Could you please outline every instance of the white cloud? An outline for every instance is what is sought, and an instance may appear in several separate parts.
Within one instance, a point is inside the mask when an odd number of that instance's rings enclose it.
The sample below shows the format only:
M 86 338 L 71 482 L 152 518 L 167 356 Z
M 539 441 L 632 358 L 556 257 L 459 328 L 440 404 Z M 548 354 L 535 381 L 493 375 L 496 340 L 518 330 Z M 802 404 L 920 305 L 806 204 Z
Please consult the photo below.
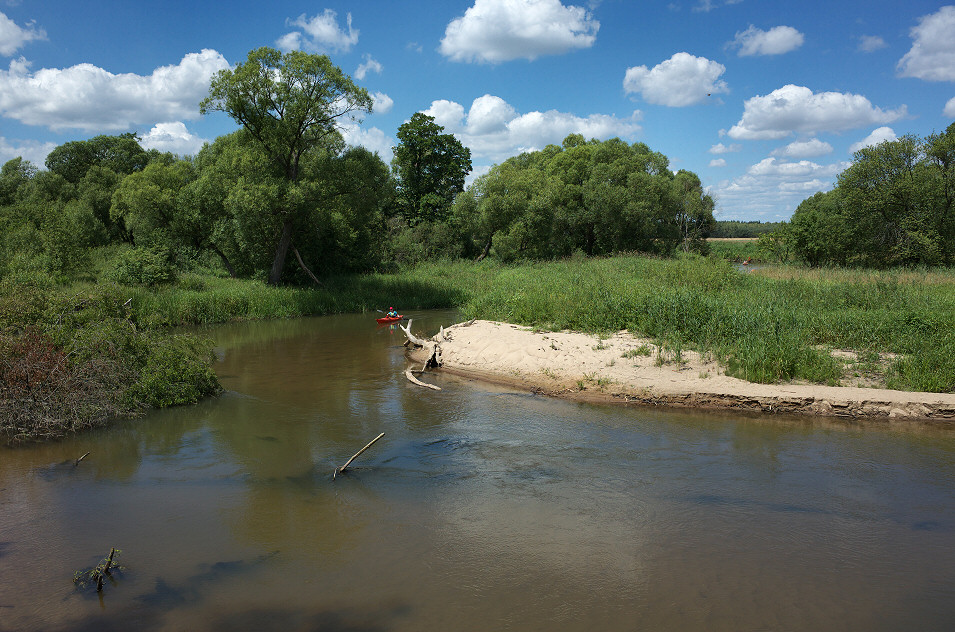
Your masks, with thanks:
M 447 132 L 455 134 L 464 145 L 470 148 L 475 159 L 493 162 L 499 162 L 523 152 L 539 150 L 548 144 L 559 144 L 570 133 L 580 133 L 586 138 L 607 139 L 613 137 L 631 138 L 641 131 L 639 122 L 641 115 L 637 110 L 628 118 L 623 119 L 610 115 L 594 114 L 584 117 L 557 111 L 519 113 L 509 104 L 498 97 L 486 94 L 474 100 L 466 114 L 463 105 L 445 100 L 434 101 L 424 113 L 435 118 L 436 123 L 443 126 Z
M 865 147 L 877 145 L 885 141 L 893 141 L 897 139 L 897 136 L 891 128 L 884 126 L 876 129 L 861 141 L 853 144 L 849 147 L 849 152 L 853 153 Z
M 692 12 L 709 12 L 719 7 L 721 5 L 713 0 L 699 0 L 698 4 L 692 8 Z M 723 6 L 727 6 L 737 4 L 743 0 L 726 0 Z M 669 6 L 672 10 L 678 10 L 679 6 L 671 3 Z
M 29 125 L 45 126 L 53 130 L 76 129 L 87 131 L 127 131 L 131 128 L 156 122 L 199 118 L 198 102 L 208 94 L 210 79 L 214 73 L 229 66 L 222 54 L 206 48 L 203 52 L 186 54 L 178 65 L 158 67 L 151 75 L 143 76 L 130 73 L 114 74 L 91 64 L 81 64 L 63 69 L 41 69 L 32 74 L 29 70 L 29 63 L 22 59 L 12 61 L 8 71 L 0 71 L 0 114 Z
M 341 131 L 346 144 L 353 146 L 361 146 L 379 155 L 389 165 L 393 157 L 393 148 L 395 140 L 387 136 L 383 131 L 376 127 L 365 129 L 350 121 L 343 124 Z
M 445 128 L 447 132 L 456 133 L 463 131 L 464 128 L 463 121 L 465 113 L 462 105 L 452 101 L 442 99 L 433 101 L 431 105 L 424 113 L 430 116 L 434 117 L 436 123 Z
M 811 161 L 803 160 L 792 162 L 769 157 L 750 167 L 745 174 L 734 179 L 721 181 L 711 191 L 717 201 L 721 216 L 772 221 L 787 220 L 799 203 L 816 192 L 831 189 L 838 174 L 849 166 L 849 162 L 840 162 L 829 165 L 821 165 Z
M 46 157 L 58 144 L 51 142 L 42 143 L 32 140 L 19 141 L 7 139 L 0 135 L 0 166 L 13 159 L 20 157 L 39 167 L 44 165 Z
M 787 26 L 777 26 L 766 32 L 751 25 L 744 31 L 735 33 L 735 40 L 729 44 L 731 48 L 739 48 L 738 56 L 769 55 L 777 55 L 786 53 L 800 47 L 804 41 L 804 35 L 794 28 Z
M 27 23 L 26 27 L 20 27 L 14 21 L 7 17 L 4 13 L 0 12 L 0 55 L 9 56 L 13 55 L 20 47 L 29 42 L 35 40 L 46 40 L 47 38 L 45 31 L 37 28 L 33 22 Z
M 373 100 L 373 112 L 376 114 L 383 114 L 388 112 L 392 109 L 394 102 L 392 98 L 381 92 L 376 92 L 371 95 Z
M 828 143 L 814 138 L 807 141 L 798 141 L 773 151 L 771 155 L 789 158 L 807 158 L 820 156 L 829 154 L 833 152 L 833 147 Z
M 795 133 L 837 132 L 869 125 L 888 123 L 907 116 L 907 109 L 904 105 L 896 110 L 885 111 L 872 105 L 866 97 L 849 93 L 826 92 L 815 94 L 808 88 L 791 84 L 775 90 L 770 95 L 753 97 L 745 101 L 743 117 L 729 130 L 728 135 L 735 139 L 780 139 Z
M 955 97 L 954 97 L 948 101 L 944 107 L 943 111 L 943 115 L 949 118 L 955 118 Z
M 172 122 L 158 123 L 148 132 L 141 137 L 140 144 L 144 149 L 154 149 L 164 152 L 170 152 L 180 156 L 195 155 L 208 140 L 199 137 L 189 132 L 183 122 L 176 121 Z
M 352 28 L 352 17 L 349 12 L 346 17 L 347 32 L 338 26 L 337 13 L 331 9 L 325 9 L 323 13 L 309 18 L 304 14 L 293 20 L 289 18 L 286 23 L 290 26 L 299 27 L 302 31 L 293 31 L 280 37 L 276 44 L 281 50 L 302 50 L 325 53 L 330 52 L 348 52 L 358 41 L 359 31 Z
M 712 159 L 709 163 L 709 167 L 715 168 L 728 166 L 726 160 L 722 158 Z
M 899 61 L 897 67 L 901 76 L 933 81 L 955 81 L 955 6 L 944 6 L 937 12 L 919 18 L 919 24 L 909 31 L 914 41 L 912 47 Z
M 720 155 L 718 154 L 733 153 L 738 152 L 742 150 L 742 144 L 731 144 L 728 146 L 719 143 L 713 146 L 707 151 L 710 153 Z
M 383 67 L 381 63 L 373 59 L 370 54 L 364 54 L 364 62 L 359 65 L 355 72 L 355 77 L 359 80 L 364 80 L 366 76 L 369 72 L 373 72 L 377 74 L 381 74 Z
M 438 50 L 453 61 L 497 63 L 521 58 L 532 60 L 544 55 L 561 54 L 573 49 L 591 47 L 595 41 L 599 24 L 586 9 L 576 6 L 565 6 L 558 0 L 475 0 L 474 5 L 466 10 L 465 15 L 449 22 Z
M 883 38 L 879 36 L 874 36 L 864 35 L 860 37 L 858 49 L 863 52 L 869 53 L 887 47 L 887 45 Z
M 725 67 L 717 62 L 702 57 L 698 57 L 680 51 L 667 60 L 650 69 L 645 66 L 627 68 L 623 84 L 626 93 L 640 93 L 643 99 L 649 103 L 677 107 L 693 105 L 703 101 L 712 94 L 729 92 L 728 86 L 718 78 L 725 72 Z

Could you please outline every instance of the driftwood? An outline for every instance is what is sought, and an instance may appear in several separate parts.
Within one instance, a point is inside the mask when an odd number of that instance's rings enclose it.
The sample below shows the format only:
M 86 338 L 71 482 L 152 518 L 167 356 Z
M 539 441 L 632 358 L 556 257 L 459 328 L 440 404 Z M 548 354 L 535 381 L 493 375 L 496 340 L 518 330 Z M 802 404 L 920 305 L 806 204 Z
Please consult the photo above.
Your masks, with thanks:
M 380 433 L 376 438 L 371 441 L 354 455 L 342 466 L 334 470 L 333 475 L 333 479 L 334 481 L 338 474 L 343 473 L 354 460 L 381 438 L 383 437 L 385 433 Z
M 411 369 L 407 369 L 405 373 L 406 378 L 411 382 L 416 385 L 420 386 L 434 390 L 440 391 L 442 389 L 435 385 L 426 383 L 419 380 L 413 375 L 413 371 Z
M 91 452 L 87 452 L 74 461 L 74 467 L 77 467 L 81 461 L 87 457 L 90 453 Z

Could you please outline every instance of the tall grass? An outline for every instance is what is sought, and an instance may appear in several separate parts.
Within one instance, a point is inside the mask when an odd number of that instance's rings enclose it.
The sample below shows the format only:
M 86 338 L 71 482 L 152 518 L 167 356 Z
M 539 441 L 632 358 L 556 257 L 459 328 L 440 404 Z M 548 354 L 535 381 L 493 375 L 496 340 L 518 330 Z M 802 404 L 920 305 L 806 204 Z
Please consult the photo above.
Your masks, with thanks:
M 694 256 L 668 260 L 629 256 L 602 259 L 576 259 L 508 266 L 489 261 L 426 263 L 394 275 L 373 274 L 330 278 L 315 289 L 269 287 L 259 282 L 206 277 L 185 277 L 177 285 L 158 290 L 126 288 L 135 317 L 150 326 L 223 322 L 238 319 L 274 318 L 370 311 L 396 305 L 402 310 L 457 307 L 468 317 L 494 319 L 553 330 L 570 329 L 600 334 L 625 329 L 677 346 L 713 353 L 726 363 L 732 374 L 757 383 L 796 380 L 838 384 L 844 367 L 827 350 L 837 348 L 899 355 L 887 376 L 889 386 L 905 390 L 955 391 L 955 272 L 943 270 L 872 271 L 772 267 L 745 274 L 724 260 Z
M 946 271 L 904 272 L 817 271 L 794 268 L 769 273 L 743 273 L 727 262 L 694 257 L 667 261 L 629 256 L 586 261 L 562 261 L 476 271 L 465 263 L 443 268 L 445 278 L 453 278 L 472 297 L 461 307 L 467 316 L 501 320 L 550 329 L 572 329 L 598 333 L 627 329 L 639 334 L 712 352 L 728 364 L 732 373 L 750 381 L 806 380 L 818 383 L 838 384 L 843 368 L 827 351 L 831 348 L 898 354 L 902 356 L 889 371 L 889 386 L 903 390 L 955 391 L 955 274 Z M 418 275 L 428 272 L 424 265 L 415 271 Z M 482 281 L 475 285 L 473 275 L 481 275 Z

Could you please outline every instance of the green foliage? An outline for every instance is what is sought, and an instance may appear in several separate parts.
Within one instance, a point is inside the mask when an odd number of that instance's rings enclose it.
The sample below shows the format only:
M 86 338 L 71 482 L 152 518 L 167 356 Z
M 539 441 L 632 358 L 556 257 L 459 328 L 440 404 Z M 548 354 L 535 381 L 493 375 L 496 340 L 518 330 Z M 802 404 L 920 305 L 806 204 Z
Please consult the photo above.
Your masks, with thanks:
M 11 444 L 53 438 L 107 423 L 111 418 L 131 414 L 143 406 L 163 406 L 196 401 L 200 397 L 217 393 L 220 388 L 211 367 L 212 342 L 187 335 L 168 335 L 152 328 L 156 320 L 132 307 L 142 296 L 127 288 L 95 286 L 78 286 L 68 293 L 49 283 L 19 283 L 7 278 L 0 282 L 0 436 Z
M 128 401 L 159 408 L 194 403 L 206 395 L 219 392 L 220 386 L 211 365 L 212 359 L 211 355 L 212 341 L 183 335 L 159 335 L 151 337 L 144 365 L 135 384 L 126 393 Z
M 119 174 L 130 174 L 145 168 L 149 161 L 149 154 L 139 145 L 138 138 L 134 133 L 126 133 L 116 136 L 101 135 L 88 140 L 68 142 L 53 149 L 47 156 L 45 163 L 50 172 L 60 175 L 67 181 L 74 184 L 79 183 L 92 167 L 102 167 Z
M 793 245 L 795 254 L 811 265 L 832 264 L 885 268 L 895 266 L 928 265 L 951 265 L 955 260 L 955 124 L 951 124 L 944 134 L 932 135 L 924 139 L 908 136 L 856 151 L 852 165 L 839 175 L 837 188 L 829 193 L 819 193 L 801 203 L 792 217 Z
M 281 187 L 279 199 L 269 203 L 269 210 L 281 223 L 268 278 L 270 284 L 278 284 L 283 278 L 285 259 L 305 210 L 309 191 L 297 185 L 311 153 L 340 145 L 341 140 L 336 128 L 344 118 L 371 111 L 372 101 L 367 91 L 359 87 L 324 55 L 312 55 L 299 51 L 282 52 L 264 47 L 249 52 L 246 62 L 218 72 L 211 82 L 209 96 L 200 103 L 200 112 L 223 111 L 240 123 L 255 143 L 259 145 L 279 175 Z
M 124 285 L 140 285 L 150 287 L 165 283 L 172 283 L 176 277 L 176 271 L 170 260 L 168 251 L 161 245 L 156 247 L 146 248 L 144 247 L 125 249 L 110 262 L 109 266 L 102 274 L 103 280 Z
M 713 200 L 703 192 L 699 178 L 689 171 L 671 172 L 666 157 L 640 143 L 629 145 L 619 139 L 584 141 L 582 136 L 570 135 L 561 147 L 549 146 L 543 150 L 511 158 L 476 180 L 455 202 L 454 217 L 473 216 L 469 223 L 461 222 L 471 233 L 471 249 L 478 250 L 482 259 L 493 251 L 503 261 L 565 257 L 579 249 L 589 257 L 633 250 L 668 255 L 677 250 L 702 252 L 707 248 L 705 239 L 713 222 Z
M 715 221 L 709 236 L 713 238 L 757 238 L 763 234 L 772 232 L 783 228 L 783 222 L 740 221 L 730 220 L 719 220 Z
M 407 223 L 413 226 L 421 221 L 434 222 L 447 220 L 454 197 L 464 189 L 464 181 L 471 169 L 470 151 L 453 134 L 443 134 L 443 127 L 435 123 L 434 118 L 417 111 L 409 120 L 398 128 L 397 135 L 399 143 L 394 149 L 393 168 L 397 182 L 397 208 Z

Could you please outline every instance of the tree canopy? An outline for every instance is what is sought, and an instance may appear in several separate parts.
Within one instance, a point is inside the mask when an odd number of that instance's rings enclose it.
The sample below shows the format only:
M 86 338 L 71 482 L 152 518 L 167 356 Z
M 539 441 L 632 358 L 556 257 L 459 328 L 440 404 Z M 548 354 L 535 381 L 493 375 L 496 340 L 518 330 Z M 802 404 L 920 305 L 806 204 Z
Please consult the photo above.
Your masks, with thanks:
M 200 112 L 223 111 L 236 120 L 261 147 L 272 166 L 289 187 L 286 197 L 274 201 L 270 211 L 281 219 L 268 280 L 272 285 L 281 282 L 287 252 L 292 244 L 297 215 L 303 211 L 299 203 L 301 192 L 295 189 L 301 174 L 303 161 L 309 153 L 342 145 L 338 129 L 345 118 L 372 110 L 372 101 L 367 91 L 357 85 L 325 56 L 293 51 L 284 54 L 272 48 L 264 47 L 249 52 L 246 62 L 218 72 L 211 83 L 209 96 L 200 103 Z
M 568 255 L 578 250 L 590 256 L 625 251 L 638 251 L 668 254 L 678 247 L 696 250 L 706 247 L 703 240 L 713 223 L 713 200 L 704 193 L 699 178 L 687 170 L 672 174 L 666 157 L 640 143 L 630 145 L 619 139 L 585 141 L 581 135 L 569 135 L 560 147 L 551 145 L 540 151 L 522 154 L 493 167 L 455 201 L 455 216 L 467 227 L 480 258 L 488 255 L 493 247 L 502 258 L 547 258 Z
M 423 221 L 445 221 L 449 216 L 454 197 L 464 189 L 465 179 L 471 170 L 470 150 L 451 134 L 442 133 L 445 129 L 436 123 L 433 117 L 418 112 L 398 128 L 397 135 L 400 142 L 394 149 L 393 169 L 396 177 L 398 210 L 411 225 Z
M 794 249 L 797 255 L 811 265 L 834 264 L 882 267 L 919 264 L 950 265 L 955 261 L 955 122 L 942 134 L 933 134 L 923 139 L 907 136 L 860 149 L 853 156 L 853 163 L 837 177 L 837 186 L 830 192 L 817 194 L 803 201 L 796 209 L 790 223 Z

